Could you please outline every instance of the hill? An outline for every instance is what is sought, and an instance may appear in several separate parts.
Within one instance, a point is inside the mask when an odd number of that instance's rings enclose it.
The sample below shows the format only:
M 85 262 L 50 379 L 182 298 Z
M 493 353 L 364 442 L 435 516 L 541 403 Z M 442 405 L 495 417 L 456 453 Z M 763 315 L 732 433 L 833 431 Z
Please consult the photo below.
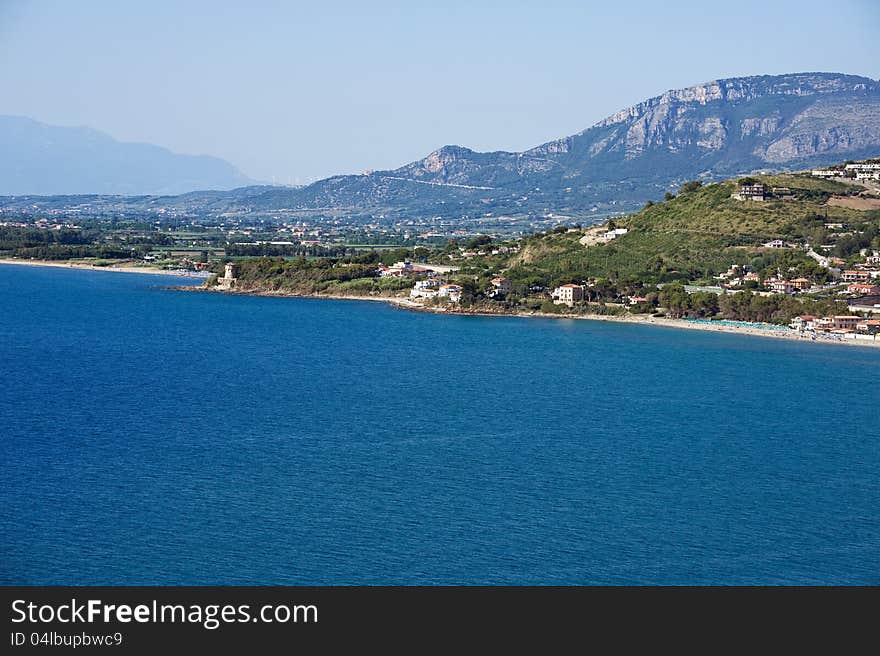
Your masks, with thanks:
M 179 194 L 202 189 L 229 189 L 254 183 L 223 159 L 206 156 L 181 155 L 154 145 L 119 142 L 105 134 L 91 129 L 50 126 L 24 117 L 0 116 L 0 195 L 109 194 Z
M 526 238 L 520 251 L 505 263 L 509 276 L 519 280 L 540 280 L 546 285 L 592 278 L 619 280 L 630 278 L 652 283 L 680 280 L 710 280 L 735 264 L 752 264 L 757 271 L 782 260 L 812 266 L 813 261 L 805 252 L 806 245 L 829 245 L 828 256 L 850 258 L 862 248 L 880 247 L 880 193 L 851 182 L 818 179 L 807 173 L 752 176 L 744 182 L 764 185 L 768 196 L 765 201 L 741 200 L 732 197 L 742 187 L 743 179 L 700 185 L 699 181 L 684 186 L 684 191 L 664 202 L 652 203 L 639 211 L 600 227 L 583 231 L 539 233 Z M 628 231 L 608 241 L 601 236 L 614 227 Z M 785 248 L 767 248 L 764 244 L 781 239 Z

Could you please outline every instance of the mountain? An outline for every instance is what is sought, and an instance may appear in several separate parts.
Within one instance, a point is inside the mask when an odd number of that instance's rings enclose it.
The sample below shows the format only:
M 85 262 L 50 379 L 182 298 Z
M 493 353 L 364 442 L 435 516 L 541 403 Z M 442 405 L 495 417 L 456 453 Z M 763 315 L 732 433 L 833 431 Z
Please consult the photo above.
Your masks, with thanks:
M 422 159 L 394 170 L 332 177 L 301 188 L 263 187 L 226 194 L 189 195 L 185 198 L 131 199 L 129 208 L 149 212 L 159 207 L 184 210 L 257 216 L 345 217 L 352 220 L 424 218 L 473 219 L 485 216 L 554 216 L 586 222 L 631 211 L 692 179 L 711 181 L 757 171 L 791 171 L 848 159 L 862 159 L 880 155 L 880 82 L 864 77 L 832 73 L 802 73 L 723 79 L 668 92 L 623 110 L 579 133 L 520 152 L 478 152 L 459 146 L 445 146 Z M 59 203 L 17 199 L 17 203 L 58 207 Z M 191 189 L 197 186 L 189 182 L 180 185 Z
M 596 207 L 602 211 L 629 209 L 693 179 L 715 180 L 757 170 L 780 171 L 825 164 L 845 158 L 863 158 L 880 153 L 880 83 L 869 78 L 831 73 L 805 73 L 718 80 L 663 94 L 623 110 L 579 133 L 520 153 L 504 152 L 479 153 L 460 146 L 445 146 L 425 158 L 392 171 L 379 171 L 368 175 L 332 177 L 299 190 L 272 191 L 263 196 L 268 206 L 313 209 L 332 208 L 339 213 L 486 212 L 550 211 L 580 215 Z
M 207 156 L 181 155 L 153 145 L 119 142 L 105 134 L 88 128 L 75 128 L 51 126 L 24 117 L 0 116 L 0 194 L 12 195 L 101 194 L 178 194 L 201 189 L 229 189 L 254 183 L 223 159 Z

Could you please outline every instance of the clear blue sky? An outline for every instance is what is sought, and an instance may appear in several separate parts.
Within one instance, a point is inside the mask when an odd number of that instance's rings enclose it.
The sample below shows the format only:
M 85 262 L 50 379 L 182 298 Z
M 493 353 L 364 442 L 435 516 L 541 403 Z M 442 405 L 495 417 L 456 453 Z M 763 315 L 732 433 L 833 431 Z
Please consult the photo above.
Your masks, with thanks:
M 617 110 L 665 91 L 721 77 L 805 71 L 834 71 L 880 77 L 880 2 L 869 0 L 769 2 L 659 2 L 454 1 L 440 2 L 292 2 L 50 1 L 0 0 L 0 114 L 22 115 L 58 125 L 89 125 L 122 140 L 151 142 L 179 152 L 222 156 L 256 179 L 305 182 L 332 174 L 400 166 L 448 143 L 484 150 L 519 150 L 581 130 Z

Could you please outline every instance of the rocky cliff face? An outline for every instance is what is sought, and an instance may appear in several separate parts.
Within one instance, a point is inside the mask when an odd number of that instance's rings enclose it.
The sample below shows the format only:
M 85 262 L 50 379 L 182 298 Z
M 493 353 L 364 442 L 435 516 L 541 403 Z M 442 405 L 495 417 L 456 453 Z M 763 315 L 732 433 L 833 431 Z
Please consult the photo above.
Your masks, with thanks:
M 580 154 L 579 160 L 607 156 L 628 160 L 643 158 L 649 163 L 652 155 L 678 153 L 700 160 L 715 153 L 724 172 L 753 168 L 764 163 L 778 165 L 826 155 L 838 158 L 852 152 L 880 148 L 880 84 L 867 78 L 834 74 L 809 73 L 780 76 L 766 76 L 720 80 L 668 92 L 621 111 L 574 136 L 539 147 L 529 152 L 547 154 L 561 151 Z

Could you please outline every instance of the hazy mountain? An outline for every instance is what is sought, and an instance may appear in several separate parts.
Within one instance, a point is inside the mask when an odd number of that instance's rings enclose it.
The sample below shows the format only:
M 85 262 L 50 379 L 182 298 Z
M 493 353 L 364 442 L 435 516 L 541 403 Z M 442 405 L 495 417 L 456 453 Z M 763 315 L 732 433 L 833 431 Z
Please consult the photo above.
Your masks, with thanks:
M 223 159 L 207 156 L 180 155 L 154 145 L 119 142 L 105 134 L 88 128 L 53 127 L 24 117 L 0 116 L 0 194 L 8 195 L 101 194 L 178 194 L 200 189 L 229 189 L 254 183 Z

